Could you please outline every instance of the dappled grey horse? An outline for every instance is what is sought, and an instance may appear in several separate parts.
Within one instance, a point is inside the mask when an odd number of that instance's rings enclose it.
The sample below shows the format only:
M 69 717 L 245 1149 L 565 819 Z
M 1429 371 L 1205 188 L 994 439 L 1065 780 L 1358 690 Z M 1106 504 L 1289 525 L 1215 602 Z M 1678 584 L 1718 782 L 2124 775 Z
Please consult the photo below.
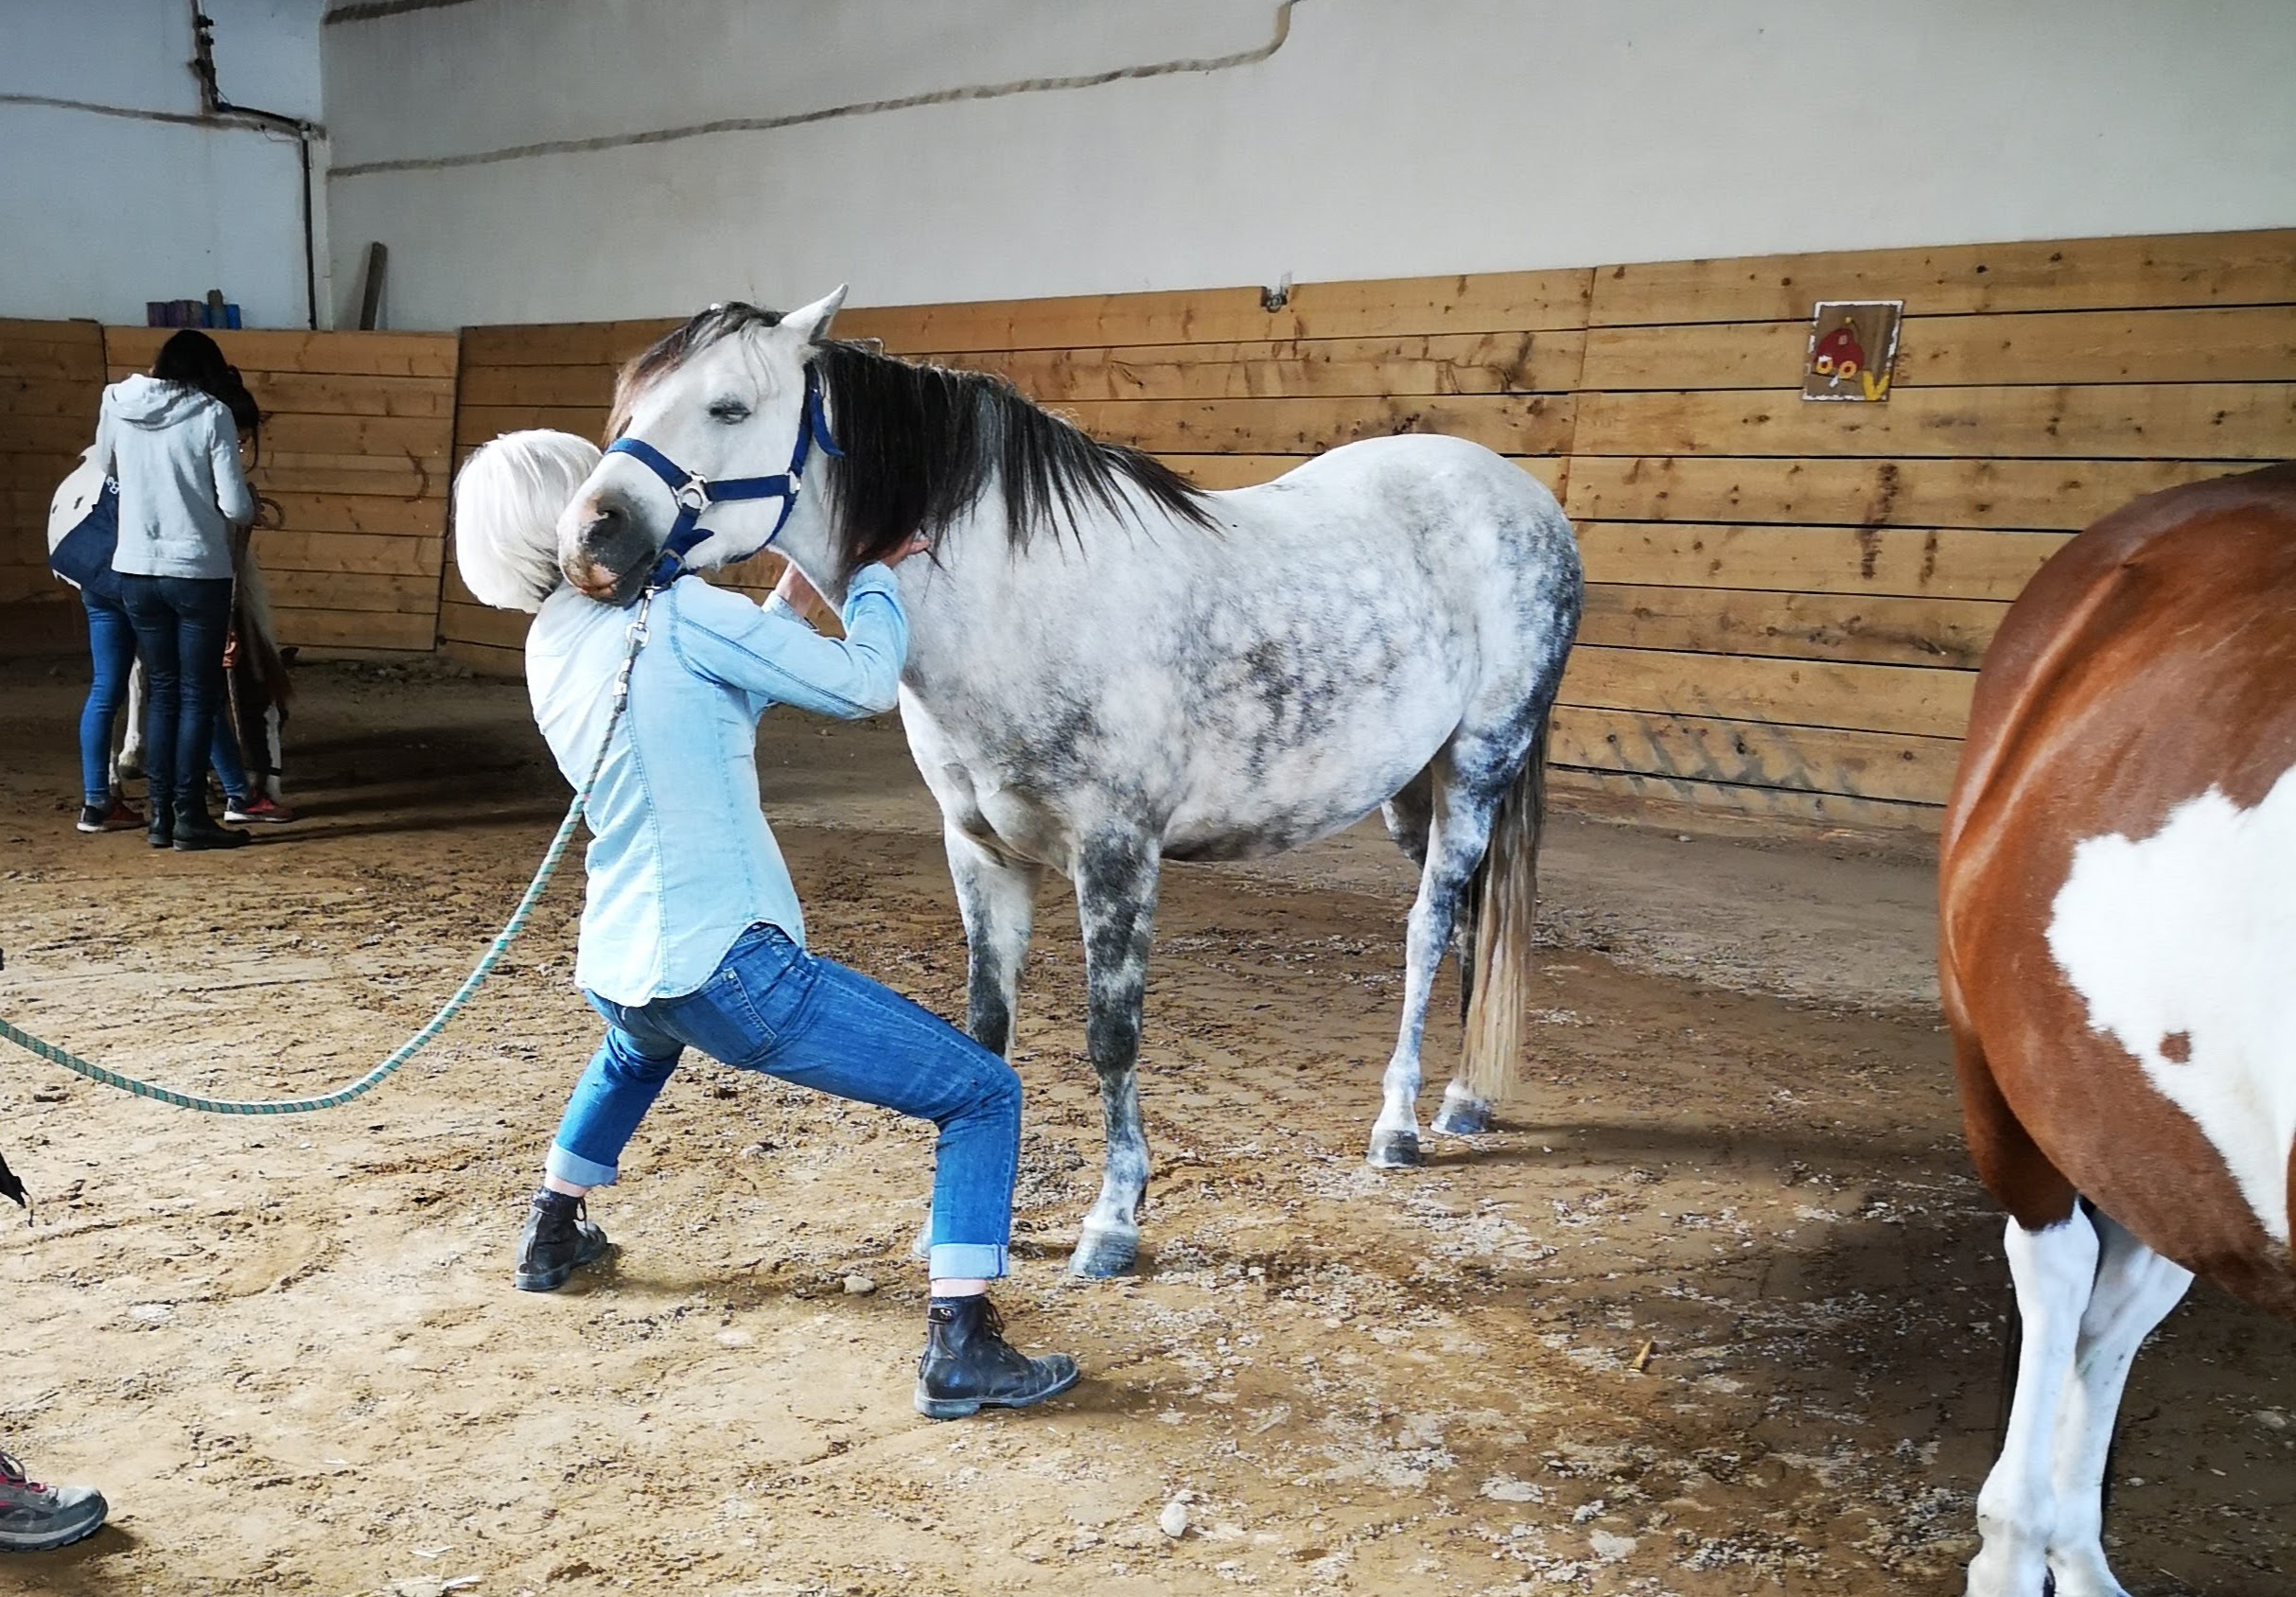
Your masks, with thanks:
M 1456 933 L 1467 997 L 1462 1062 L 1433 1129 L 1481 1132 L 1523 1047 L 1547 722 L 1581 611 L 1582 575 L 1571 530 L 1549 491 L 1518 466 L 1474 443 L 1435 435 L 1383 438 L 1341 448 L 1263 486 L 1199 493 L 1151 457 L 1093 440 L 992 377 L 909 363 L 827 337 L 842 291 L 787 316 L 735 304 L 706 310 L 631 364 L 616 395 L 615 444 L 570 504 L 525 507 L 537 525 L 554 518 L 557 564 L 575 587 L 612 603 L 634 599 L 670 542 L 694 565 L 727 563 L 772 544 L 834 601 L 854 569 L 923 531 L 934 552 L 897 572 L 912 628 L 901 709 L 916 763 L 938 801 L 970 955 L 968 1026 L 983 1044 L 1006 1050 L 1038 891 L 1048 869 L 1074 880 L 1086 948 L 1089 1055 L 1101 1082 L 1107 1146 L 1104 1180 L 1072 1261 L 1078 1273 L 1104 1276 L 1131 1267 L 1148 1164 L 1135 1076 L 1160 864 L 1269 855 L 1334 833 L 1382 805 L 1392 835 L 1424 869 L 1409 920 L 1404 1012 L 1369 1150 L 1377 1167 L 1417 1162 L 1421 1040 L 1433 974 Z

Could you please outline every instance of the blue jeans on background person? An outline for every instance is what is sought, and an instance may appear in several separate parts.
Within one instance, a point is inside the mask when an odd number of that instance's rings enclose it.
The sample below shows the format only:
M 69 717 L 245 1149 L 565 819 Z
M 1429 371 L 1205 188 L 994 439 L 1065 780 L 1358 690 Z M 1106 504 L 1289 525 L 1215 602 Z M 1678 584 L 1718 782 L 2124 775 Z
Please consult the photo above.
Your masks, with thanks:
M 124 602 L 146 673 L 147 706 L 145 763 L 155 821 L 163 808 L 203 816 L 205 771 L 216 744 L 218 706 L 223 702 L 223 655 L 229 627 L 233 585 L 229 578 L 200 579 L 120 573 Z
M 94 675 L 79 722 L 79 744 L 83 779 L 83 800 L 91 809 L 109 810 L 112 793 L 111 762 L 113 728 L 120 707 L 126 697 L 130 675 L 136 653 L 136 638 L 128 612 L 120 605 L 83 591 L 81 595 L 87 617 Z
M 833 961 L 813 956 L 774 926 L 759 924 L 738 939 L 711 978 L 692 993 L 630 1008 L 587 994 L 608 1024 L 607 1036 L 572 1093 L 545 1166 L 548 1173 L 583 1187 L 614 1182 L 621 1153 L 689 1045 L 735 1067 L 933 1121 L 939 1128 L 929 1238 L 933 1278 L 995 1278 L 1007 1272 L 1012 1198 L 1017 1173 L 1022 1090 L 1010 1065 L 921 1007 Z

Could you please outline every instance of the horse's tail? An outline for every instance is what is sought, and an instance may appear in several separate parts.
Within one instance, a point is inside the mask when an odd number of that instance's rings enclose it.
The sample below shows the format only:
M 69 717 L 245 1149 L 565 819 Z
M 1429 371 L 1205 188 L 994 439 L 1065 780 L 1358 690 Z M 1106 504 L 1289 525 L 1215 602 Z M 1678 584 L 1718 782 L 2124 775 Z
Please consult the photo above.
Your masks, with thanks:
M 1537 859 L 1546 803 L 1547 729 L 1544 715 L 1524 764 L 1500 800 L 1470 895 L 1476 907 L 1471 990 L 1466 1008 L 1461 1078 L 1475 1097 L 1496 1102 L 1506 1099 L 1526 1044 L 1528 1002 L 1536 916 Z

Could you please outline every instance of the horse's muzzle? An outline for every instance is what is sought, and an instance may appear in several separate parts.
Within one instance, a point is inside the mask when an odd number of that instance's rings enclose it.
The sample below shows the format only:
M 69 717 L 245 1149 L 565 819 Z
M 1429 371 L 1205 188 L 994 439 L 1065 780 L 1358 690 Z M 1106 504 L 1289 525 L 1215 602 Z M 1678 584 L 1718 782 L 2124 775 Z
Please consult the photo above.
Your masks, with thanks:
M 641 589 L 659 551 L 652 538 L 622 507 L 604 498 L 590 505 L 591 517 L 562 546 L 561 570 L 571 587 L 593 600 L 617 605 L 631 603 Z

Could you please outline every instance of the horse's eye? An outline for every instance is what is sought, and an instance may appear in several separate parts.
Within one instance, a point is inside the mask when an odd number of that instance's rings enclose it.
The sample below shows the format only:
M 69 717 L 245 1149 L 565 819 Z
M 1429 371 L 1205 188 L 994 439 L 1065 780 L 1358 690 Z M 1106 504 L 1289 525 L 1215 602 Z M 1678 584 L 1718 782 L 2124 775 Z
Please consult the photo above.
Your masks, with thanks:
M 747 406 L 734 398 L 723 398 L 709 406 L 709 414 L 714 419 L 722 423 L 734 424 L 747 419 L 751 412 Z

